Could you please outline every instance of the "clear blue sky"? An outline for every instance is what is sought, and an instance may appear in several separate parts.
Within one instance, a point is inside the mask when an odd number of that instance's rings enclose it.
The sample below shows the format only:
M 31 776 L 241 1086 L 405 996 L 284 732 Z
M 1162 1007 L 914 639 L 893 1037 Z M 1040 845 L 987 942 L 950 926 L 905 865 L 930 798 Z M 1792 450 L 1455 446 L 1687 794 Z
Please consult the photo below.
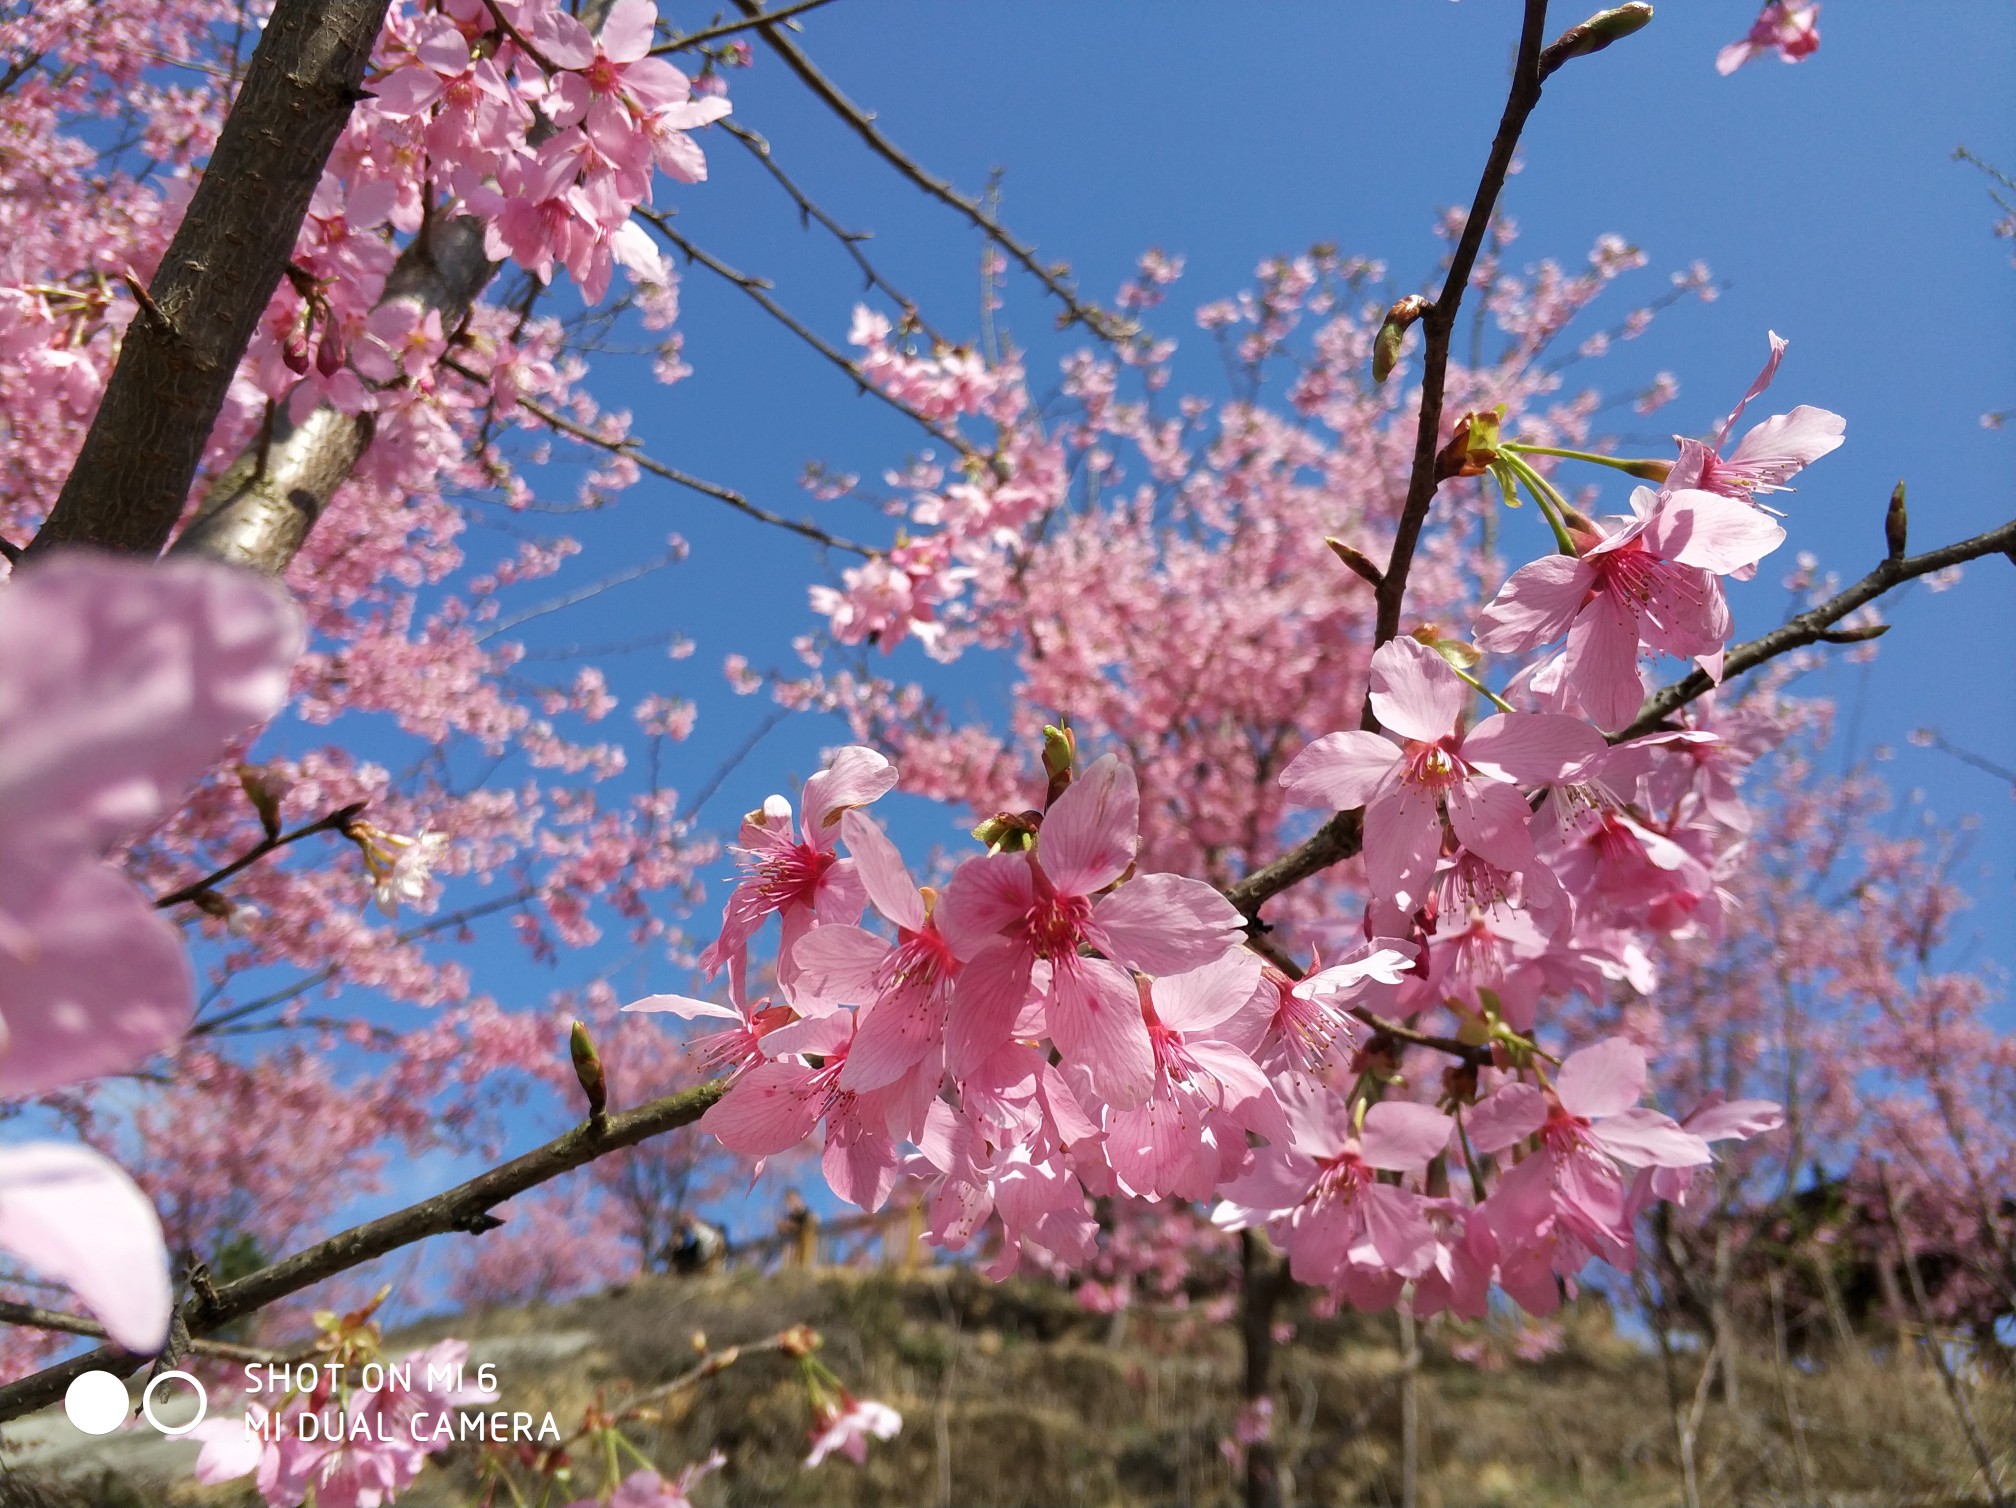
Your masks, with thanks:
M 1759 366 L 1768 327 L 1793 341 L 1772 404 L 1817 403 L 1847 416 L 1847 445 L 1807 475 L 1790 505 L 1792 540 L 1736 602 L 1746 632 L 1775 622 L 1785 603 L 1774 582 L 1801 548 L 1852 580 L 1881 555 L 1883 508 L 1893 482 L 1908 477 L 1915 548 L 1979 532 L 2016 510 L 2010 433 L 1983 430 L 1980 414 L 2016 406 L 2015 277 L 1981 174 L 1949 159 L 1958 144 L 2016 170 L 2016 13 L 1989 2 L 1827 6 L 1819 55 L 1797 68 L 1765 60 L 1723 80 L 1711 60 L 1755 13 L 1750 0 L 1669 0 L 1649 30 L 1556 76 L 1533 121 L 1505 206 L 1523 227 L 1516 258 L 1578 264 L 1599 233 L 1617 232 L 1652 256 L 1608 316 L 1664 286 L 1666 272 L 1701 258 L 1729 285 L 1715 304 L 1686 303 L 1596 366 L 1607 389 L 1629 391 L 1663 368 L 1679 374 L 1682 395 L 1636 436 L 1663 449 L 1670 430 L 1701 431 L 1726 412 Z M 1246 6 L 1171 3 L 943 5 L 913 0 L 842 0 L 805 18 L 805 48 L 926 165 L 970 192 L 1002 169 L 1004 219 L 1104 299 L 1150 245 L 1188 259 L 1162 328 L 1182 340 L 1177 388 L 1221 392 L 1214 350 L 1187 312 L 1249 285 L 1256 262 L 1323 242 L 1385 260 L 1403 287 L 1426 279 L 1441 248 L 1430 232 L 1440 206 L 1468 202 L 1500 105 L 1519 8 L 1505 0 Z M 790 637 L 813 627 L 803 587 L 821 571 L 808 546 L 648 478 L 607 517 L 570 521 L 590 547 L 558 580 L 564 589 L 657 553 L 671 528 L 694 542 L 692 561 L 527 628 L 528 643 L 545 649 L 683 632 L 699 644 L 690 661 L 644 651 L 608 663 L 618 694 L 679 693 L 701 703 L 699 730 L 666 774 L 690 793 L 768 710 L 722 687 L 724 653 L 788 667 Z M 813 505 L 796 483 L 808 460 L 872 477 L 918 450 L 920 437 L 780 331 L 733 289 L 695 268 L 686 274 L 682 326 L 695 376 L 669 390 L 611 361 L 599 386 L 611 406 L 629 406 L 652 454 L 788 512 L 812 511 L 840 532 L 884 539 L 889 524 L 860 503 Z M 1857 717 L 1860 748 L 1889 745 L 1900 799 L 1916 786 L 1943 819 L 1983 815 L 1968 937 L 2007 964 L 2016 927 L 2016 825 L 2007 784 L 1905 740 L 1920 725 L 2002 764 L 2016 763 L 2016 706 L 2007 644 L 2016 571 L 1992 559 L 1943 597 L 1916 590 L 1890 609 L 1896 625 L 1874 667 L 1820 678 Z M 870 155 L 758 44 L 755 69 L 733 76 L 737 119 L 772 138 L 778 161 L 845 225 L 874 231 L 870 254 L 955 339 L 976 330 L 978 237 Z M 662 193 L 687 235 L 732 263 L 775 280 L 784 303 L 832 340 L 844 338 L 859 277 L 823 232 L 802 233 L 790 206 L 734 142 L 710 133 L 711 183 Z M 718 828 L 809 771 L 839 725 L 807 718 L 778 729 L 726 782 L 704 815 Z M 589 970 L 579 959 L 549 976 L 504 942 L 475 951 L 479 987 L 527 1006 Z M 1066 348 L 1039 288 L 1011 276 L 1005 322 L 1043 373 Z M 626 995 L 688 986 L 662 964 L 618 977 Z M 404 1194 L 432 1192 L 454 1169 L 431 1158 Z M 915 838 L 950 836 L 943 818 L 911 813 Z M 908 649 L 889 662 L 900 673 L 926 666 Z M 705 24 L 700 10 L 668 8 L 675 22 Z M 462 881 L 447 904 L 481 898 Z

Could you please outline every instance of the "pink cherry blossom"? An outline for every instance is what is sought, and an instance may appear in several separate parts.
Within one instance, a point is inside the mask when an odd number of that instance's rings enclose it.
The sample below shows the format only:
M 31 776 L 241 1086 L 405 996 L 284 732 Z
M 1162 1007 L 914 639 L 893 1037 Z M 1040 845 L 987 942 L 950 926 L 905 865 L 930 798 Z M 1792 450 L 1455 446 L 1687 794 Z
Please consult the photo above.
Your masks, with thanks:
M 1752 565 L 1784 539 L 1784 530 L 1754 508 L 1723 495 L 1697 490 L 1655 493 L 1643 487 L 1632 494 L 1633 515 L 1608 532 L 1577 532 L 1577 556 L 1553 555 L 1518 569 L 1477 619 L 1476 643 L 1493 653 L 1523 652 L 1567 635 L 1566 675 L 1574 697 L 1599 728 L 1622 728 L 1636 715 L 1645 693 L 1637 662 L 1641 647 L 1698 660 L 1712 673 L 1719 673 L 1720 656 L 1734 626 L 1717 577 Z
M 865 1464 L 869 1437 L 885 1441 L 894 1438 L 901 1428 L 901 1415 L 888 1405 L 872 1400 L 858 1400 L 843 1392 L 837 1405 L 821 1408 L 811 1450 L 803 1464 L 808 1468 L 818 1467 L 836 1449 L 857 1464 Z
M 1787 479 L 1843 444 L 1846 420 L 1827 410 L 1801 404 L 1788 414 L 1775 415 L 1747 431 L 1733 451 L 1722 453 L 1732 431 L 1747 405 L 1769 387 L 1789 343 L 1773 331 L 1767 333 L 1771 352 L 1763 369 L 1721 427 L 1712 445 L 1685 438 L 1678 439 L 1680 456 L 1664 485 L 1667 490 L 1699 489 L 1754 502 L 1755 494 L 1784 491 Z
M 839 750 L 828 765 L 804 783 L 802 838 L 794 828 L 790 804 L 783 796 L 773 796 L 743 820 L 737 854 L 746 876 L 737 885 L 725 909 L 722 931 L 701 955 L 700 967 L 711 975 L 726 966 L 738 992 L 747 961 L 747 943 L 768 916 L 778 914 L 782 931 L 778 953 L 778 976 L 787 986 L 796 974 L 794 946 L 816 920 L 828 924 L 853 924 L 859 919 L 868 896 L 855 862 L 836 853 L 840 819 L 847 810 L 871 803 L 896 786 L 897 769 L 879 753 L 860 745 Z
M 1437 651 L 1404 636 L 1381 647 L 1373 656 L 1371 703 L 1387 734 L 1352 731 L 1328 734 L 1299 753 L 1279 778 L 1293 798 L 1342 811 L 1364 807 L 1366 870 L 1376 895 L 1405 913 L 1421 907 L 1442 846 L 1442 805 L 1461 845 L 1507 870 L 1524 870 L 1537 864 L 1526 828 L 1530 812 L 1517 784 L 1562 780 L 1603 749 L 1601 736 L 1580 720 L 1552 714 L 1499 713 L 1465 734 L 1460 726 L 1468 690 Z
M 1718 74 L 1729 75 L 1749 61 L 1775 50 L 1783 62 L 1799 63 L 1816 51 L 1821 39 L 1816 25 L 1820 3 L 1802 3 L 1798 0 L 1768 0 L 1745 37 L 1724 47 L 1718 52 L 1715 65 Z
M 1039 962 L 1047 964 L 1048 983 L 1042 990 L 1046 1028 L 1066 1060 L 1084 1069 L 1101 1098 L 1121 1109 L 1142 1103 L 1153 1080 L 1153 1053 L 1129 967 L 1153 974 L 1182 972 L 1210 963 L 1236 941 L 1242 919 L 1223 897 L 1199 881 L 1168 874 L 1137 876 L 1102 896 L 1131 869 L 1138 843 L 1139 793 L 1132 770 L 1110 754 L 1097 761 L 1060 796 L 1047 814 L 1035 853 L 1001 854 L 970 860 L 956 873 L 937 913 L 938 927 L 963 966 L 955 991 L 949 1053 L 955 1075 L 972 1069 L 1012 1036 Z M 1080 944 L 1095 946 L 1104 957 L 1081 957 Z

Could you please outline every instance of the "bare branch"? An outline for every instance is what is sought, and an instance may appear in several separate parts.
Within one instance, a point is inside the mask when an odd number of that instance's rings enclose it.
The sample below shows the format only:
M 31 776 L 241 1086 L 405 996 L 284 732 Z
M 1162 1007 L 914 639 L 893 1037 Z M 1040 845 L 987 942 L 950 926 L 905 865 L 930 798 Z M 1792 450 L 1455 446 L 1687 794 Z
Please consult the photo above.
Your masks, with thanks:
M 236 368 L 288 262 L 309 202 L 337 137 L 347 123 L 390 0 L 278 0 L 207 167 L 148 291 L 157 314 L 143 313 L 129 326 L 102 402 L 60 497 L 30 550 L 84 542 L 144 556 L 160 552 L 180 515 Z
M 892 285 L 879 271 L 861 249 L 860 243 L 871 238 L 869 232 L 845 230 L 775 163 L 771 144 L 763 135 L 728 118 L 719 122 L 721 128 L 743 144 L 798 206 L 802 220 L 819 224 L 837 239 L 862 273 L 867 287 L 880 290 L 900 307 L 905 321 L 942 346 L 954 345 L 921 317 L 916 302 Z
M 871 382 L 859 365 L 797 319 L 770 296 L 767 280 L 739 271 L 705 251 L 671 226 L 668 216 L 640 208 L 635 213 L 657 230 L 663 238 L 688 258 L 738 287 L 777 321 L 850 378 L 860 390 L 907 417 L 967 459 L 984 463 L 988 459 L 954 428 L 927 415 Z
M 677 37 L 652 49 L 652 56 L 659 56 L 683 50 L 755 27 L 782 22 L 806 12 L 832 2 L 832 0 L 797 0 L 797 3 L 781 6 L 775 10 L 758 14 L 753 18 L 735 22 L 726 22 L 698 31 Z
M 1547 0 L 1527 0 L 1511 87 L 1469 214 L 1454 251 L 1439 296 L 1420 317 L 1423 333 L 1423 372 L 1416 445 L 1408 487 L 1389 560 L 1377 592 L 1376 648 L 1398 635 L 1411 564 L 1438 482 L 1436 468 L 1447 367 L 1454 322 L 1527 118 L 1540 98 L 1542 41 L 1546 20 Z M 1367 730 L 1377 726 L 1368 698 L 1361 722 Z
M 518 406 L 557 431 L 630 460 L 641 469 L 725 503 L 759 521 L 793 532 L 828 547 L 872 558 L 881 552 L 826 532 L 817 526 L 790 519 L 755 504 L 739 493 L 658 462 L 638 449 L 635 439 L 611 440 L 532 400 L 520 398 Z M 450 358 L 444 358 L 440 365 L 472 381 L 487 385 L 488 378 Z
M 735 0 L 763 38 L 823 103 L 843 120 L 876 152 L 919 188 L 960 213 L 1026 269 L 1065 307 L 1060 324 L 1082 323 L 1103 339 L 1121 345 L 1138 335 L 1138 325 L 1079 300 L 1065 270 L 1046 266 L 1038 260 L 1033 247 L 1017 238 L 977 200 L 960 193 L 946 181 L 932 175 L 879 130 L 871 114 L 855 104 L 830 81 L 778 27 L 765 21 L 758 0 Z
M 182 1302 L 177 1313 L 194 1338 L 331 1277 L 431 1236 L 455 1232 L 477 1233 L 494 1227 L 493 1207 L 607 1154 L 698 1120 L 725 1090 L 725 1080 L 716 1080 L 607 1118 L 606 1122 L 582 1124 L 536 1149 L 434 1197 L 340 1233 L 254 1273 Z M 108 1346 L 0 1387 L 0 1421 L 10 1420 L 60 1399 L 71 1381 L 83 1372 L 101 1368 L 129 1375 L 151 1359 Z
M 1725 681 L 1796 648 L 1827 641 L 1830 626 L 1901 583 L 1987 555 L 2004 554 L 2016 562 L 2016 518 L 1994 530 L 1916 556 L 1886 559 L 1857 583 L 1762 636 L 1728 650 L 1722 672 Z M 1613 743 L 1655 731 L 1676 711 L 1714 688 L 1715 683 L 1697 669 L 1680 681 L 1659 690 L 1646 700 L 1636 720 L 1610 738 Z

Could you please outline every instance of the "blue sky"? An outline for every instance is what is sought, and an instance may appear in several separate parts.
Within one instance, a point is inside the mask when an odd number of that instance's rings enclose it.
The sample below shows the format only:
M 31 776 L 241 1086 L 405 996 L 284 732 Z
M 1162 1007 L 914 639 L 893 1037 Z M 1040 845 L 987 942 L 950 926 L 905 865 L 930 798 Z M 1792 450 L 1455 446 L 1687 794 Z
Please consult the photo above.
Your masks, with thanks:
M 1749 0 L 1688 0 L 1606 54 L 1574 63 L 1549 84 L 1504 203 L 1523 229 L 1512 260 L 1579 262 L 1599 233 L 1619 233 L 1652 257 L 1605 318 L 1662 289 L 1667 271 L 1705 260 L 1727 287 L 1714 304 L 1684 303 L 1591 370 L 1607 389 L 1628 393 L 1661 369 L 1679 374 L 1682 396 L 1653 419 L 1620 421 L 1652 454 L 1725 414 L 1760 365 L 1768 327 L 1793 341 L 1771 405 L 1813 402 L 1846 415 L 1848 444 L 1808 474 L 1789 505 L 1792 539 L 1735 602 L 1745 633 L 1770 625 L 1785 609 L 1775 581 L 1798 549 L 1852 580 L 1881 556 L 1883 506 L 1896 479 L 1909 478 L 1914 548 L 1978 533 L 2012 512 L 2011 433 L 1983 429 L 1983 412 L 2016 407 L 2015 278 L 1981 174 L 1950 159 L 1956 145 L 2016 169 L 2016 13 L 1988 3 L 1828 6 L 1819 55 L 1797 68 L 1765 60 L 1723 80 L 1711 68 L 1715 49 L 1748 26 Z M 1151 245 L 1188 261 L 1160 328 L 1181 340 L 1176 388 L 1221 393 L 1217 356 L 1188 310 L 1250 286 L 1256 262 L 1323 242 L 1386 261 L 1403 288 L 1428 279 L 1441 248 L 1431 232 L 1441 206 L 1468 202 L 1501 102 L 1519 8 L 1505 0 L 1238 6 L 1187 3 L 948 5 L 909 0 L 842 0 L 805 18 L 804 47 L 926 166 L 972 192 L 1000 169 L 1003 219 L 1103 300 Z M 619 696 L 677 693 L 700 703 L 700 727 L 666 772 L 685 791 L 700 787 L 768 709 L 726 692 L 718 669 L 725 653 L 789 667 L 789 638 L 813 627 L 803 589 L 825 573 L 810 547 L 648 477 L 608 516 L 566 521 L 590 546 L 538 599 L 657 554 L 674 528 L 694 543 L 692 560 L 527 627 L 535 649 L 684 633 L 699 649 L 683 662 L 646 650 L 607 663 Z M 668 390 L 650 383 L 639 362 L 608 361 L 596 386 L 610 407 L 628 407 L 651 454 L 790 513 L 814 513 L 839 533 L 886 539 L 889 524 L 861 502 L 813 504 L 797 483 L 808 460 L 873 477 L 921 449 L 918 433 L 848 384 L 725 284 L 698 268 L 686 272 L 681 326 L 694 376 Z M 1943 821 L 1982 815 L 1965 941 L 2006 964 L 2016 927 L 2016 831 L 2007 783 L 1905 740 L 1920 725 L 2004 765 L 2016 763 L 2016 706 L 2008 653 L 2012 571 L 1989 560 L 1946 595 L 1909 592 L 1873 667 L 1829 670 L 1814 681 L 1852 707 L 1861 751 L 1887 745 L 1900 800 L 1917 788 Z M 733 76 L 737 119 L 771 138 L 778 162 L 845 225 L 875 232 L 867 251 L 955 339 L 977 329 L 979 236 L 869 155 L 759 44 L 754 69 Z M 685 234 L 731 263 L 774 280 L 783 303 L 836 343 L 845 335 L 860 279 L 830 238 L 800 229 L 791 206 L 740 148 L 717 132 L 706 138 L 712 181 L 661 193 Z M 780 726 L 724 782 L 703 817 L 718 828 L 810 771 L 840 725 L 811 717 Z M 479 987 L 526 1006 L 606 960 L 575 960 L 549 975 L 500 938 L 473 951 Z M 1011 275 L 1003 320 L 1043 374 L 1070 348 L 1040 288 Z M 689 986 L 665 964 L 637 964 L 616 979 L 625 995 Z M 452 1171 L 430 1157 L 397 1194 L 432 1193 Z M 925 843 L 955 831 L 941 815 L 911 811 L 907 835 Z M 997 666 L 973 681 L 978 698 L 1007 683 Z M 926 663 L 907 648 L 887 662 L 900 675 Z M 459 881 L 449 906 L 482 898 Z

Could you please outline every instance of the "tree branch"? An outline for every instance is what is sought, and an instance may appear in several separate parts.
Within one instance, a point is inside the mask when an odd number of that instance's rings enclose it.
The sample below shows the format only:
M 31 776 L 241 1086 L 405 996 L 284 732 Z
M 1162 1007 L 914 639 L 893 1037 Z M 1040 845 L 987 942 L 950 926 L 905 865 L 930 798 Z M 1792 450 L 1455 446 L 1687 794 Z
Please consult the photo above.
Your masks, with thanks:
M 1439 295 L 1423 315 L 1423 373 L 1416 446 L 1406 495 L 1388 563 L 1376 592 L 1375 648 L 1398 635 L 1411 564 L 1438 482 L 1436 470 L 1449 349 L 1455 320 L 1526 120 L 1541 96 L 1542 39 L 1546 22 L 1547 0 L 1526 0 L 1511 88 L 1469 214 L 1454 251 Z M 1367 730 L 1377 727 L 1368 698 L 1361 722 Z
M 726 22 L 678 37 L 652 48 L 651 55 L 658 56 L 692 48 L 697 45 L 759 26 L 778 23 L 829 3 L 832 0 L 797 0 L 797 3 L 783 5 L 772 11 L 757 13 L 750 19 L 734 22 Z
M 637 448 L 635 439 L 611 440 L 532 400 L 520 398 L 517 405 L 558 432 L 624 457 L 645 471 L 726 503 L 756 520 L 793 532 L 825 546 L 873 559 L 880 552 L 824 531 L 816 526 L 791 519 L 757 505 L 739 493 L 658 462 Z M 488 385 L 484 375 L 451 358 L 443 358 L 440 365 L 476 383 Z
M 1134 323 L 1082 302 L 1063 271 L 1039 263 L 1033 247 L 1019 240 L 978 201 L 963 194 L 919 165 L 878 129 L 872 116 L 848 99 L 776 25 L 764 20 L 759 0 L 736 0 L 738 6 L 755 24 L 755 29 L 802 81 L 872 149 L 920 189 L 960 213 L 1026 269 L 1065 307 L 1060 324 L 1083 323 L 1102 339 L 1118 344 L 1132 339 L 1139 331 Z
M 697 1120 L 725 1090 L 725 1080 L 716 1080 L 593 1123 L 585 1123 L 536 1149 L 434 1197 L 340 1233 L 254 1273 L 183 1302 L 178 1311 L 191 1336 L 199 1336 L 337 1274 L 431 1236 L 459 1231 L 477 1233 L 490 1228 L 492 1207 L 600 1157 Z M 10 1420 L 60 1399 L 71 1381 L 83 1372 L 101 1368 L 129 1375 L 152 1359 L 108 1346 L 0 1387 L 0 1421 Z
M 347 123 L 390 0 L 278 0 L 206 169 L 148 290 L 150 299 L 125 333 L 118 360 L 76 464 L 30 552 L 65 543 L 88 543 L 145 556 L 160 552 L 180 515 L 236 368 L 288 262 L 309 202 L 337 137 Z
M 1987 555 L 2006 554 L 2016 563 L 2016 518 L 1995 529 L 1917 556 L 1888 558 L 1854 585 L 1763 635 L 1731 649 L 1725 656 L 1722 680 L 1728 680 L 1793 649 L 1828 640 L 1829 626 L 1901 583 Z M 1635 721 L 1611 737 L 1612 744 L 1655 731 L 1676 711 L 1714 688 L 1715 683 L 1698 668 L 1680 681 L 1665 687 L 1648 697 Z

